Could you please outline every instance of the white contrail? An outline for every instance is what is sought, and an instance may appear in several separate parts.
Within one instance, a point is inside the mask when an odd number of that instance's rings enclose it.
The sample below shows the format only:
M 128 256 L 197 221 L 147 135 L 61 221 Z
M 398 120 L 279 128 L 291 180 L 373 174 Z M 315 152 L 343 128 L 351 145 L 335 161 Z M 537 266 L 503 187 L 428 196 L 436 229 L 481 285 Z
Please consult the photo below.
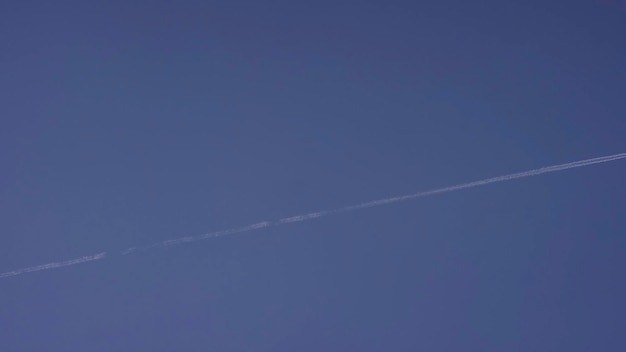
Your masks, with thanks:
M 616 160 L 626 158 L 626 152 L 618 154 L 562 164 L 511 174 L 491 178 L 437 189 L 399 196 L 367 202 L 330 211 L 324 212 L 324 215 L 333 214 L 378 206 L 386 204 L 409 200 L 426 196 L 449 192 L 506 181 L 548 173 L 597 164 Z M 316 213 L 300 216 L 305 217 L 309 216 L 316 217 Z
M 38 271 L 47 270 L 68 266 L 74 265 L 87 262 L 98 260 L 105 258 L 107 252 L 103 252 L 98 254 L 92 255 L 65 261 L 52 263 L 31 267 L 16 270 L 0 274 L 0 279 L 23 274 L 26 273 Z
M 120 253 L 126 255 L 142 251 L 199 241 L 212 238 L 257 230 L 267 227 L 306 221 L 324 216 L 342 213 L 420 198 L 427 196 L 456 191 L 506 181 L 576 168 L 613 161 L 626 158 L 626 153 L 600 157 L 540 168 L 461 184 L 415 193 L 361 203 L 332 210 L 319 211 L 280 219 L 273 222 L 265 221 L 242 227 L 229 229 L 196 236 L 190 236 L 158 242 L 151 245 L 140 247 L 131 247 Z M 51 263 L 38 266 L 20 269 L 0 274 L 0 279 L 32 272 L 69 266 L 105 258 L 105 252 L 99 254 L 83 257 L 62 262 Z

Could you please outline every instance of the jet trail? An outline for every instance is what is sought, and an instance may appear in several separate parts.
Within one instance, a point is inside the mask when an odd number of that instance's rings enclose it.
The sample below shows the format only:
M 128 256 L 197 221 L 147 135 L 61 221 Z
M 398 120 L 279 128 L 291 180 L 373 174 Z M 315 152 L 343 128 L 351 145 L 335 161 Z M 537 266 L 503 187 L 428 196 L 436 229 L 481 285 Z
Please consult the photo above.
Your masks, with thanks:
M 53 269 L 68 266 L 70 266 L 82 263 L 98 260 L 105 258 L 107 252 L 103 252 L 98 254 L 92 255 L 65 261 L 46 264 L 32 267 L 20 269 L 0 274 L 0 279 L 23 274 L 26 273 Z
M 443 193 L 452 192 L 475 187 L 522 178 L 598 164 L 626 158 L 626 153 L 611 155 L 540 168 L 461 184 L 410 194 L 365 202 L 332 210 L 326 210 L 283 218 L 273 222 L 265 221 L 242 227 L 228 229 L 196 236 L 190 236 L 158 242 L 151 245 L 129 248 L 121 252 L 122 255 L 128 255 L 133 253 L 203 240 L 240 233 L 253 231 L 272 226 L 279 226 L 284 224 L 302 222 L 321 217 L 385 205 Z M 99 254 L 83 257 L 66 261 L 46 264 L 12 271 L 0 274 L 0 279 L 32 272 L 59 268 L 102 259 L 106 256 L 105 252 Z

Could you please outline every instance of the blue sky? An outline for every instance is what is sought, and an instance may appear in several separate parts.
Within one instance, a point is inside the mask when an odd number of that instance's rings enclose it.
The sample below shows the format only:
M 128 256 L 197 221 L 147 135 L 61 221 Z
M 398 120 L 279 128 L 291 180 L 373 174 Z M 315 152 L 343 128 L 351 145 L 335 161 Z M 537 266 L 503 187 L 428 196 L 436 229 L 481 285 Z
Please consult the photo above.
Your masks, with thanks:
M 0 7 L 0 117 L 0 272 L 104 252 L 112 254 L 105 260 L 0 280 L 0 351 L 50 350 L 219 351 L 467 351 L 623 351 L 626 347 L 626 284 L 622 278 L 626 260 L 626 213 L 625 162 L 620 161 L 509 182 L 128 256 L 114 255 L 127 248 L 418 191 L 571 161 L 625 152 L 626 119 L 626 9 L 616 1 L 374 1 L 84 2 L 4 1 Z

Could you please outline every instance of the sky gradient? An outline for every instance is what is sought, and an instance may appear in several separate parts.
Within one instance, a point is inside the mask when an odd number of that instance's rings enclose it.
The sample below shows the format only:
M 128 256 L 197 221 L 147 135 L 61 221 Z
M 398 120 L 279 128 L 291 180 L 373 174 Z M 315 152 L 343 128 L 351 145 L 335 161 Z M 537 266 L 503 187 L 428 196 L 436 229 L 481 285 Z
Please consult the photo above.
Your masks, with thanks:
M 406 194 L 582 159 L 626 152 L 626 40 L 626 9 L 616 1 L 429 1 L 322 1 L 305 3 L 281 1 L 177 2 L 3 2 L 0 6 L 0 117 L 0 272 L 106 252 L 114 254 L 131 247 Z M 113 254 L 102 260 L 0 280 L 0 351 L 209 351 L 474 351 L 625 351 L 626 283 L 622 278 L 626 260 L 626 161 L 617 161 L 323 218 L 125 256 Z

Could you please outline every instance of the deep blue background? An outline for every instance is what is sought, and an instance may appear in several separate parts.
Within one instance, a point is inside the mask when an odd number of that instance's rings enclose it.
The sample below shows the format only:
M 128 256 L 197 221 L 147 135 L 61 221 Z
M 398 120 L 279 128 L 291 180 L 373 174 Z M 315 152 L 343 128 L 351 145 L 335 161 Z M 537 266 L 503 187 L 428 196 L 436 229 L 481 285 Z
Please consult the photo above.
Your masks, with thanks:
M 0 272 L 107 251 L 114 254 L 125 248 L 459 183 L 537 167 L 626 151 L 626 10 L 615 1 L 586 0 L 568 1 L 243 1 L 6 1 L 0 5 Z M 626 161 L 617 162 L 509 182 L 202 242 L 0 280 L 0 351 L 626 351 L 626 186 Z

